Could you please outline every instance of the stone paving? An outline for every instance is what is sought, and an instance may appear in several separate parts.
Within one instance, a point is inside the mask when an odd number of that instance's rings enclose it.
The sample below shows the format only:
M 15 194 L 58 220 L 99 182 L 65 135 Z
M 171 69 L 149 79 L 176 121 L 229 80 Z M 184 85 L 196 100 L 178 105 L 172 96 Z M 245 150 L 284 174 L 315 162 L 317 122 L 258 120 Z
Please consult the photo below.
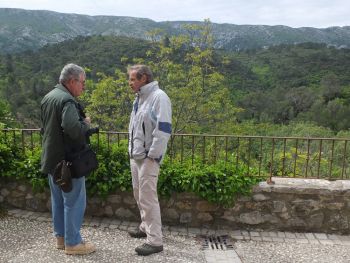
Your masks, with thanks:
M 169 250 L 173 248 L 173 253 L 176 254 L 177 250 L 181 253 L 185 253 L 185 257 L 175 256 L 166 252 L 162 252 L 163 256 L 147 257 L 138 257 L 132 256 L 133 260 L 128 262 L 138 261 L 147 262 L 206 262 L 210 263 L 214 262 L 221 263 L 231 262 L 235 263 L 246 262 L 327 262 L 325 256 L 317 261 L 315 261 L 307 254 L 320 249 L 319 255 L 325 254 L 331 257 L 332 251 L 340 250 L 336 253 L 341 256 L 338 261 L 334 255 L 331 263 L 340 262 L 350 262 L 350 236 L 319 233 L 304 233 L 269 231 L 257 231 L 235 230 L 233 231 L 215 230 L 203 228 L 188 228 L 182 227 L 164 226 L 163 231 L 165 238 L 165 242 L 169 242 L 165 248 Z M 135 222 L 106 218 L 86 217 L 83 224 L 86 229 L 105 229 L 106 236 L 114 231 L 123 231 L 118 233 L 122 238 L 130 240 L 127 235 L 126 231 L 139 225 Z M 232 238 L 234 246 L 234 250 L 220 250 L 202 249 L 200 238 L 198 238 L 203 235 L 217 235 L 215 236 L 227 235 Z M 9 217 L 25 220 L 31 220 L 50 228 L 51 214 L 12 209 L 8 211 Z M 272 251 L 270 255 L 266 255 L 267 258 L 276 258 L 267 261 L 262 254 L 268 253 L 268 249 L 265 249 L 253 258 L 255 252 L 248 247 L 253 247 L 258 250 L 260 248 L 267 247 L 271 249 L 277 249 L 285 246 L 284 251 Z M 306 251 L 300 256 L 300 259 L 294 261 L 293 257 L 296 253 L 293 248 L 300 252 L 304 247 Z M 39 262 L 37 259 L 33 260 L 16 260 L 12 261 L 7 258 L 7 262 Z M 79 261 L 68 261 L 71 262 L 97 262 L 79 257 Z M 0 263 L 2 253 L 7 253 L 3 249 L 0 242 Z M 132 247 L 128 247 L 128 253 L 132 254 L 134 243 L 132 243 Z M 181 247 L 180 243 L 193 248 Z M 7 229 L 2 229 L 0 224 L 0 234 Z M 112 261 L 96 261 L 99 262 L 114 262 Z M 179 243 L 176 239 L 177 237 L 181 239 Z M 285 258 L 281 261 L 277 257 Z M 53 261 L 56 262 L 69 262 L 67 261 Z M 187 248 L 192 252 L 186 252 Z M 136 242 L 134 241 L 125 241 L 128 242 Z M 288 257 L 290 261 L 286 260 Z

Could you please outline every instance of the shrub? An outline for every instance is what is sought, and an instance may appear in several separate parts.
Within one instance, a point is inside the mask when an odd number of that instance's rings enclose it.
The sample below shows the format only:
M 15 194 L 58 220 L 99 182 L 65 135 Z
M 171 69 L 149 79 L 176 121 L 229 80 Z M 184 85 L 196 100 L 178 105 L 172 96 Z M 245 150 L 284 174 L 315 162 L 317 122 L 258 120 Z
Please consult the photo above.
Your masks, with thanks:
M 222 161 L 215 164 L 203 164 L 195 158 L 195 162 L 185 161 L 182 163 L 175 159 L 171 161 L 167 157 L 161 167 L 158 183 L 158 191 L 161 196 L 169 197 L 173 193 L 192 192 L 210 202 L 228 206 L 232 205 L 236 196 L 242 194 L 249 194 L 253 185 L 264 178 L 251 177 L 245 176 L 247 172 L 243 165 L 239 163 L 236 167 L 226 167 Z M 132 185 L 129 160 L 127 150 L 127 141 L 120 141 L 119 143 L 107 144 L 105 140 L 100 139 L 98 145 L 95 137 L 92 141 L 93 147 L 98 153 L 97 155 L 99 163 L 97 170 L 87 177 L 86 184 L 88 195 L 92 196 L 96 195 L 105 198 L 111 193 L 118 189 L 122 191 L 132 191 Z M 40 157 L 41 151 L 40 147 L 35 147 L 31 150 L 27 149 L 24 154 L 20 148 L 12 147 L 2 141 L 0 144 L 0 176 L 26 180 L 32 185 L 34 191 L 41 191 L 48 186 L 47 178 L 40 173 Z

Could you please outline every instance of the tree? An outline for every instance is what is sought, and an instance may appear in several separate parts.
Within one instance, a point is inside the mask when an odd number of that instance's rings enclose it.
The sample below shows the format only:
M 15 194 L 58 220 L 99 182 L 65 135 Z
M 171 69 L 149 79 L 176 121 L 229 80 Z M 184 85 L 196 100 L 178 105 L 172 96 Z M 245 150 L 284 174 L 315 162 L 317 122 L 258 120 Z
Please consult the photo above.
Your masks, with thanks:
M 16 125 L 15 119 L 13 117 L 10 111 L 10 108 L 8 103 L 2 100 L 0 100 L 0 128 L 10 128 L 8 127 L 14 128 Z
M 117 69 L 114 76 L 107 76 L 101 73 L 99 74 L 100 80 L 96 83 L 88 82 L 88 88 L 86 93 L 82 98 L 88 105 L 86 108 L 88 115 L 91 116 L 92 121 L 98 125 L 102 130 L 123 131 L 127 130 L 129 120 L 129 116 L 132 108 L 132 104 L 134 96 L 127 84 L 126 75 Z
M 211 24 L 208 19 L 203 26 L 195 25 L 185 25 L 187 34 L 172 37 L 163 41 L 153 42 L 153 49 L 148 52 L 148 55 L 155 59 L 148 62 L 158 79 L 161 85 L 167 93 L 172 101 L 173 117 L 173 132 L 178 133 L 207 132 L 215 133 L 228 131 L 227 127 L 236 123 L 236 114 L 239 110 L 233 106 L 228 88 L 224 86 L 224 76 L 220 74 L 213 64 L 213 53 Z M 152 36 L 151 39 L 162 39 L 161 36 Z M 153 34 L 162 34 L 159 31 Z
M 332 100 L 340 95 L 341 91 L 341 89 L 338 77 L 334 74 L 329 74 L 325 76 L 324 76 L 321 81 L 321 85 L 322 95 L 326 103 Z

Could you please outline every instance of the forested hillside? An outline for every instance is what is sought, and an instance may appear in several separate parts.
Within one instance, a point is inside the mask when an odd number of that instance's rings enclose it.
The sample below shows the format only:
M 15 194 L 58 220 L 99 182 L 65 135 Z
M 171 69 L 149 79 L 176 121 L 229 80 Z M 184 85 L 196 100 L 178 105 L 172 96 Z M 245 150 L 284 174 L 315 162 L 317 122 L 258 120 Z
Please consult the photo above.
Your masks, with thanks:
M 295 45 L 282 45 L 264 49 L 235 52 L 215 50 L 212 37 L 211 26 L 209 22 L 204 26 L 188 26 L 187 30 L 188 34 L 170 37 L 154 32 L 148 36 L 154 41 L 146 41 L 124 37 L 100 36 L 80 37 L 34 51 L 0 56 L 0 87 L 3 109 L 0 122 L 9 123 L 8 111 L 12 112 L 22 127 L 39 127 L 39 104 L 42 97 L 56 84 L 61 69 L 67 62 L 73 62 L 86 67 L 88 73 L 87 92 L 82 99 L 88 111 L 99 125 L 104 129 L 112 129 L 125 130 L 133 96 L 128 87 L 125 73 L 127 65 L 140 62 L 151 65 L 162 87 L 166 90 L 173 102 L 175 132 L 233 133 L 238 131 L 237 124 L 262 125 L 285 125 L 299 123 L 309 123 L 331 129 L 335 132 L 348 130 L 350 126 L 348 119 L 350 112 L 350 49 L 338 49 L 322 44 L 307 43 Z
M 113 75 L 116 68 L 124 68 L 127 66 L 121 62 L 121 58 L 126 57 L 131 59 L 134 57 L 144 57 L 147 49 L 150 47 L 150 43 L 137 39 L 118 37 L 108 37 L 97 36 L 93 37 L 81 37 L 58 44 L 45 47 L 36 52 L 30 51 L 17 54 L 0 56 L 0 85 L 1 95 L 6 101 L 10 103 L 11 110 L 19 121 L 29 127 L 38 126 L 39 122 L 40 100 L 57 83 L 60 72 L 63 66 L 68 63 L 76 63 L 87 68 L 87 77 L 94 81 L 98 81 L 97 72 L 103 73 L 107 75 Z
M 227 76 L 231 76 L 232 90 L 241 90 L 240 94 L 233 92 L 235 104 L 245 110 L 238 115 L 240 120 L 254 119 L 259 122 L 265 122 L 287 124 L 292 120 L 313 121 L 318 124 L 336 130 L 347 130 L 350 126 L 346 118 L 350 113 L 350 49 L 335 49 L 322 44 L 305 43 L 297 45 L 284 45 L 254 52 L 248 52 L 234 53 L 230 55 L 230 59 L 241 66 L 231 67 L 232 75 L 228 72 Z

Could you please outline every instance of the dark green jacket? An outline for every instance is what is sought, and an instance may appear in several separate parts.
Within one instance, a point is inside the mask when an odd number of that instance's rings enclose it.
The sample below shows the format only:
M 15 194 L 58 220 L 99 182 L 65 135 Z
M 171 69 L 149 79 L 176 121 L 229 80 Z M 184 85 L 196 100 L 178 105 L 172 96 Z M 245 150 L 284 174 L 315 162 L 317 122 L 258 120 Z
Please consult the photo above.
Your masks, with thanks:
M 41 102 L 41 116 L 43 132 L 41 166 L 41 172 L 45 174 L 52 173 L 55 166 L 69 154 L 77 152 L 86 145 L 86 133 L 90 127 L 86 122 L 85 124 L 83 117 L 79 114 L 78 105 L 76 100 L 63 85 L 59 84 L 55 86 L 55 88 L 44 97 Z

